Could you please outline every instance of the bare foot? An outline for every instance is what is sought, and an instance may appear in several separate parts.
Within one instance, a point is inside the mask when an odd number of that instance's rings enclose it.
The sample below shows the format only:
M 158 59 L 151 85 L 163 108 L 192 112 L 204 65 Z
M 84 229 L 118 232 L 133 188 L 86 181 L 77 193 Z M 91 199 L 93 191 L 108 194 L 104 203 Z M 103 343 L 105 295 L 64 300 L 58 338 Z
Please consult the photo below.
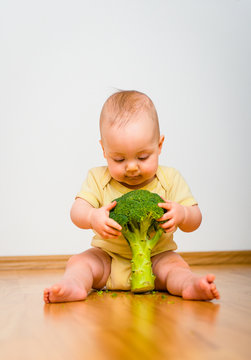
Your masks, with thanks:
M 52 287 L 44 289 L 44 302 L 48 304 L 49 303 L 60 302 L 75 301 L 82 300 L 86 299 L 86 298 L 88 294 L 87 292 L 83 287 L 79 286 L 78 282 L 71 279 L 64 279 L 63 281 L 59 283 L 52 286 Z
M 219 299 L 220 297 L 219 293 L 214 282 L 215 277 L 213 274 L 209 274 L 203 277 L 198 277 L 194 275 L 193 277 L 188 279 L 184 284 L 183 290 L 182 292 L 182 296 L 184 299 L 193 300 L 206 300 Z

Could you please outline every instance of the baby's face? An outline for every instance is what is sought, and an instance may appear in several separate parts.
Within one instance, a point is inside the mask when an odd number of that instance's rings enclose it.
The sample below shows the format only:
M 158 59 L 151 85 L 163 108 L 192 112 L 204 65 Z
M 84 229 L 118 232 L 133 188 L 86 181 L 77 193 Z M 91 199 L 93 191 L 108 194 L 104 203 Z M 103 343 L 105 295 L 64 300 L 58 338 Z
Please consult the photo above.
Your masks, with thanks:
M 153 121 L 146 112 L 143 112 L 132 116 L 136 117 L 132 121 L 121 127 L 104 124 L 102 131 L 102 139 L 101 143 L 111 176 L 120 183 L 131 189 L 138 189 L 150 183 L 155 177 L 158 166 L 158 158 L 161 151 L 164 136 L 159 136 L 157 132 Z

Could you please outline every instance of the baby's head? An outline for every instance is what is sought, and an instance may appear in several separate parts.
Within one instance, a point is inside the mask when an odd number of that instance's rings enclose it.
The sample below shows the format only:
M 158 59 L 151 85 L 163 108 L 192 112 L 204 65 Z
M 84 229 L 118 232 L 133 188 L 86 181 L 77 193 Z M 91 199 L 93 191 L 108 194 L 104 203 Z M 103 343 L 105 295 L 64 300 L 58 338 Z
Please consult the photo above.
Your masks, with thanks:
M 148 96 L 141 92 L 132 90 L 130 91 L 119 91 L 110 96 L 106 101 L 103 106 L 100 117 L 100 126 L 101 140 L 104 140 L 104 133 L 106 128 L 115 127 L 119 128 L 124 127 L 129 123 L 135 121 L 138 114 L 143 114 L 147 115 L 147 118 L 152 120 L 152 129 L 158 139 L 160 135 L 158 116 L 154 105 L 152 101 Z M 145 123 L 147 120 L 145 117 Z
M 103 106 L 100 118 L 100 123 L 101 143 L 105 157 L 107 161 L 109 170 L 113 178 L 127 187 L 134 189 L 143 187 L 154 179 L 158 165 L 158 157 L 160 153 L 165 136 L 160 136 L 158 117 L 154 104 L 148 96 L 140 92 L 134 91 L 119 91 L 109 97 Z

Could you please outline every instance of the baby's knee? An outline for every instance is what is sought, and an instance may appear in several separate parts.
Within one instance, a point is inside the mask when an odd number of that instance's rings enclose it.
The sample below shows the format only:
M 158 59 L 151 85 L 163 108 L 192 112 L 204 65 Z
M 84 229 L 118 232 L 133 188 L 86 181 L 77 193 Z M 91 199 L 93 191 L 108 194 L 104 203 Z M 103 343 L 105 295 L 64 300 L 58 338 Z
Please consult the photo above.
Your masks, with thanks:
M 98 248 L 91 248 L 86 251 L 79 254 L 74 255 L 68 260 L 67 267 L 73 269 L 75 266 L 76 271 L 81 271 L 86 274 L 89 273 L 93 280 L 93 288 L 100 288 L 104 287 L 109 276 L 111 271 L 111 257 L 102 250 Z
M 157 255 L 152 258 L 153 267 L 153 271 L 155 274 L 164 273 L 168 272 L 171 269 L 175 267 L 189 268 L 189 266 L 182 257 L 178 254 L 172 251 L 167 251 L 165 252 Z
M 74 266 L 74 265 L 82 262 L 82 254 L 76 254 L 74 255 L 73 255 L 69 258 L 67 262 L 67 266 Z
M 92 248 L 83 253 L 83 259 L 89 266 L 93 275 L 94 282 L 93 283 L 93 287 L 96 288 L 101 288 L 105 286 L 111 271 L 111 258 L 106 252 L 99 248 Z
M 111 259 L 109 255 L 104 252 L 103 250 L 96 248 L 91 248 L 79 254 L 76 254 L 70 257 L 67 263 L 67 266 L 72 266 L 80 264 L 83 264 L 88 266 L 93 270 L 96 268 L 110 268 Z

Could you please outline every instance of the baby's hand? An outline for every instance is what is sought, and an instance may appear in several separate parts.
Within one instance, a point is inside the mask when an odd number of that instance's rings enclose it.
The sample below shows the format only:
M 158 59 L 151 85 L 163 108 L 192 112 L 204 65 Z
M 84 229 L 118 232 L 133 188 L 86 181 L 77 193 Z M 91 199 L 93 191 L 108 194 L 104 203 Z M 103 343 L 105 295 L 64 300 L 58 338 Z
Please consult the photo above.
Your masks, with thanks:
M 110 204 L 97 209 L 95 208 L 92 209 L 90 215 L 90 222 L 92 229 L 96 231 L 98 233 L 105 239 L 114 239 L 121 235 L 121 232 L 122 228 L 119 224 L 109 217 L 109 211 L 115 207 L 116 205 L 116 201 L 115 201 Z
M 166 210 L 165 214 L 160 218 L 159 217 L 158 221 L 165 221 L 165 223 L 159 225 L 164 229 L 164 231 L 168 233 L 171 232 L 175 232 L 180 225 L 181 224 L 182 224 L 185 219 L 185 215 L 186 215 L 185 211 L 185 207 L 181 205 L 178 203 L 167 200 L 166 199 L 164 203 L 159 203 L 158 206 Z

